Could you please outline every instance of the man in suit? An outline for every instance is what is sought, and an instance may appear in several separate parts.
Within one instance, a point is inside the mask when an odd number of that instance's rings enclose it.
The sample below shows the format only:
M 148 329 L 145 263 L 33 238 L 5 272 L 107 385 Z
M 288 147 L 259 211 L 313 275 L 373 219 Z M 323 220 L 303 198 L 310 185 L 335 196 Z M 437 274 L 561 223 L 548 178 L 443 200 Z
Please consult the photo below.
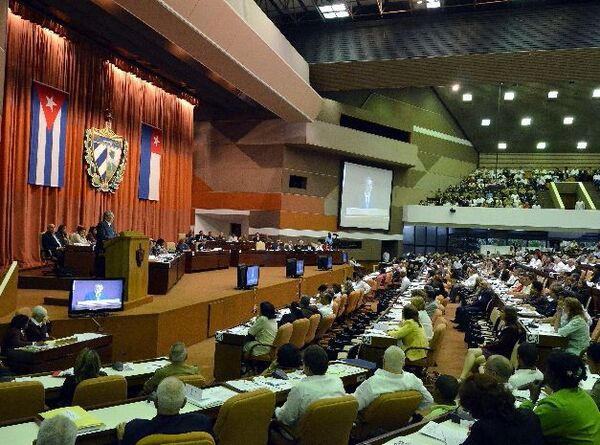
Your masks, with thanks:
M 186 398 L 184 384 L 175 377 L 166 377 L 158 386 L 154 403 L 158 414 L 150 420 L 140 419 L 135 419 L 117 426 L 117 435 L 123 445 L 135 445 L 143 438 L 155 434 L 181 434 L 191 432 L 203 432 L 212 433 L 212 421 L 206 415 L 195 412 L 180 414 L 180 410 L 186 405 Z
M 42 249 L 46 255 L 55 260 L 56 260 L 57 264 L 61 266 L 64 264 L 64 247 L 55 232 L 55 224 L 48 224 L 46 232 L 42 233 L 41 241 L 42 245 Z
M 84 299 L 86 301 L 98 301 L 103 300 L 108 298 L 104 292 L 103 291 L 104 287 L 101 283 L 97 283 L 94 287 L 94 291 L 87 292 Z
M 372 194 L 373 188 L 373 182 L 372 178 L 367 176 L 365 180 L 363 191 L 363 196 L 362 207 L 366 209 L 372 208 L 373 204 L 373 198 Z
M 35 306 L 32 310 L 32 314 L 26 329 L 25 330 L 25 334 L 28 340 L 35 342 L 50 340 L 51 324 L 48 318 L 47 310 L 42 306 Z
M 97 225 L 96 244 L 95 248 L 96 256 L 96 277 L 104 277 L 105 273 L 105 259 L 104 255 L 105 251 L 104 246 L 105 241 L 115 238 L 117 234 L 113 224 L 114 220 L 114 215 L 112 211 L 105 211 L 101 222 Z

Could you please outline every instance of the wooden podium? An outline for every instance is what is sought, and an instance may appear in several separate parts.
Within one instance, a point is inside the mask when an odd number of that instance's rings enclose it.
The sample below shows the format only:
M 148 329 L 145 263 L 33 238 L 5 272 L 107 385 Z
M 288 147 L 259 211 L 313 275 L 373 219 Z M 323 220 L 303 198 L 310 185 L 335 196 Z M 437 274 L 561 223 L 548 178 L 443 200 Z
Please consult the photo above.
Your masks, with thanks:
M 125 278 L 124 291 L 126 304 L 126 308 L 139 305 L 152 300 L 148 295 L 148 268 L 149 246 L 149 238 L 142 233 L 130 231 L 122 232 L 117 237 L 104 242 L 105 254 L 105 274 L 106 278 Z

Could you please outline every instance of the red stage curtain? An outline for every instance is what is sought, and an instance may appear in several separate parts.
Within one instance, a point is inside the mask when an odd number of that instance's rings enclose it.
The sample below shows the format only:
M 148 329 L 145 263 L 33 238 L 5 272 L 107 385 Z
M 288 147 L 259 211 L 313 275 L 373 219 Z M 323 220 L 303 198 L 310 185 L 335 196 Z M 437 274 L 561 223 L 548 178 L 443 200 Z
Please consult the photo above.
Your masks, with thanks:
M 96 225 L 103 211 L 112 210 L 115 214 L 115 225 L 119 231 L 138 230 L 150 236 L 174 240 L 179 232 L 186 232 L 189 228 L 191 216 L 192 153 L 193 131 L 193 105 L 109 63 L 105 54 L 92 45 L 72 39 L 67 39 L 9 12 L 8 22 L 7 65 L 0 151 L 0 230 L 0 266 L 16 258 L 25 268 L 39 263 L 38 233 L 49 223 L 66 224 L 71 233 L 77 224 Z M 65 170 L 65 184 L 62 189 L 27 185 L 31 110 L 31 88 L 34 79 L 69 93 Z M 108 108 L 113 111 L 112 129 L 129 141 L 129 155 L 125 176 L 116 194 L 97 192 L 89 183 L 83 156 L 84 129 L 91 127 L 104 128 L 104 110 Z M 161 162 L 160 202 L 138 200 L 140 137 L 142 121 L 163 130 L 163 146 Z

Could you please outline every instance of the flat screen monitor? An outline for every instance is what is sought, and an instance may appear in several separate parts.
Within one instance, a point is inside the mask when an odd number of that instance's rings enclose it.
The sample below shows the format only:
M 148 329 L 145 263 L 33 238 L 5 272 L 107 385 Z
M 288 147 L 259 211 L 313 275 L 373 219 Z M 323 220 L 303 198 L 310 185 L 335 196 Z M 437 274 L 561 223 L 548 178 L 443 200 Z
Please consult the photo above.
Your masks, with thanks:
M 246 265 L 242 264 L 238 265 L 237 274 L 237 289 L 247 289 L 253 287 L 258 286 L 260 271 L 260 267 L 257 265 Z
M 317 261 L 317 265 L 319 270 L 331 270 L 333 265 L 333 261 L 332 256 L 329 256 L 319 255 Z
M 69 299 L 68 313 L 70 317 L 85 316 L 91 316 L 104 313 L 119 311 L 124 310 L 124 279 L 74 279 L 72 283 Z
M 343 167 L 341 200 L 339 220 L 340 226 L 344 227 L 389 230 L 393 171 L 389 170 L 346 162 Z
M 295 271 L 296 277 L 300 277 L 304 275 L 304 260 L 297 260 L 296 263 L 296 273 Z

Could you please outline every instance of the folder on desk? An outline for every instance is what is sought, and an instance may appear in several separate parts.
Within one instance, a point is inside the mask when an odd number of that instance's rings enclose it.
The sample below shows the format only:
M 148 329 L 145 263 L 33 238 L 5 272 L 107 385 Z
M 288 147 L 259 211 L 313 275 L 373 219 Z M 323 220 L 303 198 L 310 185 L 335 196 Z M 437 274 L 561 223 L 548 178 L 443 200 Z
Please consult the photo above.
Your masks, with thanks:
M 73 421 L 77 427 L 78 433 L 95 431 L 100 429 L 106 425 L 98 419 L 79 406 L 72 406 L 70 407 L 65 407 L 43 412 L 38 415 L 43 419 L 49 419 L 59 415 L 64 415 Z

